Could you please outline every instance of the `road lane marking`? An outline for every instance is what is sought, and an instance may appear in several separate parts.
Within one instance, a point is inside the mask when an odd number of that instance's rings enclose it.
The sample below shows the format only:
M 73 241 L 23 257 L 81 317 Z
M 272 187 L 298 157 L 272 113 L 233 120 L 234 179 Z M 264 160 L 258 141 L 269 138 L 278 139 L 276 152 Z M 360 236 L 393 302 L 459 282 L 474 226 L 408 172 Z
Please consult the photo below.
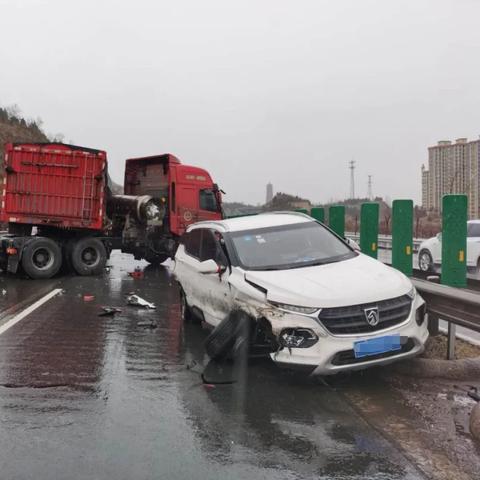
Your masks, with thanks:
M 53 290 L 16 315 L 5 323 L 0 326 L 0 335 L 2 334 L 12 327 L 45 303 L 58 294 L 62 291 L 61 287 Z

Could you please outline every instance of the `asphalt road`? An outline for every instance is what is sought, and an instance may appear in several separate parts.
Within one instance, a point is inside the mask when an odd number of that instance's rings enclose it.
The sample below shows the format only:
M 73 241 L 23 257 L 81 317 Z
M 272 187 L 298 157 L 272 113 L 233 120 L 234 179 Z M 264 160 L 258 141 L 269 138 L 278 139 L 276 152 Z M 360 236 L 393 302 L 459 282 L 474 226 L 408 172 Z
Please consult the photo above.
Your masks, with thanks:
M 201 345 L 207 333 L 198 325 L 181 325 L 177 286 L 167 269 L 146 267 L 144 279 L 133 279 L 126 273 L 140 263 L 115 253 L 110 272 L 99 278 L 65 277 L 43 282 L 0 276 L 0 439 L 0 475 L 2 479 L 129 479 L 411 479 L 424 478 L 399 450 L 392 439 L 388 440 L 359 415 L 345 394 L 327 384 L 279 369 L 267 361 L 257 361 L 245 369 L 234 366 L 218 368 L 208 362 Z M 124 295 L 132 291 L 157 304 L 157 310 L 145 310 L 125 305 Z M 22 318 L 26 308 L 56 288 L 64 290 Z M 98 317 L 103 305 L 121 307 L 123 312 L 113 317 Z M 207 385 L 202 382 L 201 372 L 206 368 Z M 158 324 L 155 329 L 144 326 L 150 322 Z M 84 295 L 94 295 L 94 300 L 86 301 Z

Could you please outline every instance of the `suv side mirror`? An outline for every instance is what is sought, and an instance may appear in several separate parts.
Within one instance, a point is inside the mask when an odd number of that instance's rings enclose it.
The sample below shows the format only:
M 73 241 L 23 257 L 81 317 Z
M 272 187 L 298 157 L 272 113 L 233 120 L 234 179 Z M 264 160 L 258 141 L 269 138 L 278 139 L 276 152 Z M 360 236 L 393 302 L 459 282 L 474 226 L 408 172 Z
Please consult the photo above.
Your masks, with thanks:
M 351 239 L 352 238 L 345 237 L 345 240 L 349 246 L 355 250 L 355 251 L 360 252 L 361 252 L 360 245 L 359 247 L 358 243 Z
M 218 273 L 220 272 L 220 268 L 217 264 L 213 259 L 209 259 L 204 261 L 199 264 L 198 269 L 199 273 L 206 274 L 211 274 Z
M 439 241 L 443 240 L 442 239 L 442 234 L 440 231 L 436 236 Z

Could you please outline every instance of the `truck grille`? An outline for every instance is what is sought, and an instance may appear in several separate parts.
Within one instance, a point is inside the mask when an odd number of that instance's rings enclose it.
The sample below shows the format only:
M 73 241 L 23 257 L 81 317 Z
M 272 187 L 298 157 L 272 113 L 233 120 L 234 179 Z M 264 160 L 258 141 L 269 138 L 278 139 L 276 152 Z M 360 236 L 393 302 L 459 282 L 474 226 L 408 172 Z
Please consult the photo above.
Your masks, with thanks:
M 342 307 L 328 308 L 322 309 L 318 317 L 320 321 L 327 330 L 334 335 L 367 333 L 385 329 L 402 323 L 409 317 L 412 301 L 408 294 L 395 298 L 372 303 Z M 365 309 L 377 307 L 379 315 L 379 323 L 375 326 L 371 326 L 366 320 Z

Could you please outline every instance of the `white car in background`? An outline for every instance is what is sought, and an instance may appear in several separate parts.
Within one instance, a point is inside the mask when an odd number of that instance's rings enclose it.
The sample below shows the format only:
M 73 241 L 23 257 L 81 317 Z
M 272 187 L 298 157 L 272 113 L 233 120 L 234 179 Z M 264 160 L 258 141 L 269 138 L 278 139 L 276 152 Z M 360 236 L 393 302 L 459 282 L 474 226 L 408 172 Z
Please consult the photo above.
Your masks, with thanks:
M 240 345 L 248 344 L 253 348 L 264 347 L 274 362 L 288 367 L 301 367 L 315 374 L 326 375 L 348 370 L 365 368 L 415 356 L 423 351 L 428 335 L 424 301 L 406 276 L 398 271 L 356 251 L 324 225 L 301 213 L 278 212 L 218 221 L 201 222 L 189 226 L 176 254 L 174 272 L 180 286 L 182 314 L 184 320 L 201 319 L 214 328 L 204 344 L 211 358 L 225 357 Z
M 442 234 L 440 233 L 435 236 L 422 242 L 419 248 L 418 261 L 420 270 L 424 272 L 434 272 L 437 268 L 441 266 L 442 246 Z M 474 269 L 480 274 L 480 220 L 471 220 L 467 222 L 467 249 L 466 254 L 467 268 Z

